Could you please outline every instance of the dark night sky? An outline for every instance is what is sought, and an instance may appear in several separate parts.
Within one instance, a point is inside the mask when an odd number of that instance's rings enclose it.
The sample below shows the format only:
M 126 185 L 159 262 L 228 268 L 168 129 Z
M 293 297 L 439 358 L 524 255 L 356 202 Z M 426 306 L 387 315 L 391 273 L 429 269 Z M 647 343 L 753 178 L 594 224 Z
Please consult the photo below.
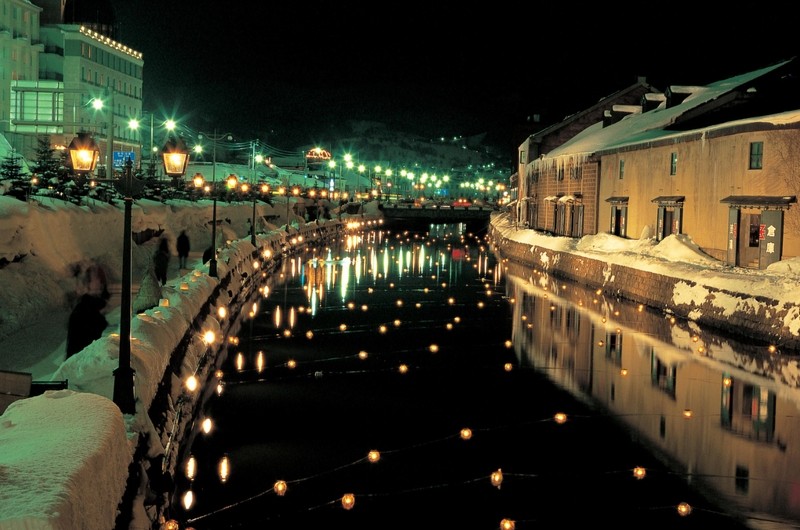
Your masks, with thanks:
M 627 8 L 566 6 L 558 7 L 490 1 L 476 8 L 464 3 L 458 10 L 435 2 L 374 4 L 372 11 L 338 4 L 248 2 L 239 4 L 207 1 L 112 0 L 119 24 L 119 40 L 144 53 L 145 108 L 190 120 L 194 128 L 229 130 L 265 139 L 272 145 L 289 148 L 313 142 L 345 119 L 382 121 L 399 130 L 431 136 L 471 135 L 485 132 L 497 143 L 514 150 L 530 132 L 525 124 L 529 116 L 538 114 L 550 124 L 643 77 L 660 89 L 672 84 L 704 84 L 753 70 L 796 55 L 793 32 L 786 23 L 789 13 L 770 10 L 764 1 L 750 9 L 707 17 L 674 4 L 638 3 Z

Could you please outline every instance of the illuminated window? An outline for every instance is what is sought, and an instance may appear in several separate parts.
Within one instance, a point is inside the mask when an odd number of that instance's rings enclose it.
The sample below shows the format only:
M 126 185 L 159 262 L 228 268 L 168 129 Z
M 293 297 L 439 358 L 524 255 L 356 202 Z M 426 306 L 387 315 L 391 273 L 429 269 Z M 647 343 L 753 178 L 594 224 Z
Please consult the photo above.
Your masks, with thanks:
M 749 169 L 762 169 L 763 165 L 763 142 L 751 142 L 750 146 Z
M 677 153 L 673 152 L 672 154 L 671 152 L 670 169 L 670 175 L 674 176 L 675 175 L 677 174 L 677 161 L 678 163 Z

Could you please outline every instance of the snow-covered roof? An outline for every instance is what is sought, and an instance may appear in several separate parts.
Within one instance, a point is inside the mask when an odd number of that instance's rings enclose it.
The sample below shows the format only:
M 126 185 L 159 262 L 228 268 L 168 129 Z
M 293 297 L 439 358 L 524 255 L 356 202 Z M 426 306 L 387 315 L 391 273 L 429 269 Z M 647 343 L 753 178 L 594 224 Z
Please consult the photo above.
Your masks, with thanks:
M 599 151 L 675 136 L 684 135 L 686 131 L 671 131 L 665 129 L 676 122 L 682 114 L 714 100 L 745 84 L 789 63 L 791 61 L 784 61 L 767 67 L 704 86 L 684 87 L 671 87 L 673 90 L 690 93 L 681 104 L 668 108 L 664 99 L 658 107 L 648 112 L 631 114 L 611 125 L 606 126 L 601 122 L 591 125 L 557 148 L 544 155 L 542 159 L 533 162 L 552 163 L 552 159 L 567 156 L 578 156 L 587 157 Z M 763 117 L 757 121 L 764 121 Z

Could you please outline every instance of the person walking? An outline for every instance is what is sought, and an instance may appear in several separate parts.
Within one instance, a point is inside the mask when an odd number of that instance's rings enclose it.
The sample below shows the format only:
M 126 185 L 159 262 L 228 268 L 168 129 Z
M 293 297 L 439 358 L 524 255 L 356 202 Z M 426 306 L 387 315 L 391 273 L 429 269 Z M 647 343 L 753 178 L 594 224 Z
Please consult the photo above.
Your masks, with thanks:
M 190 250 L 190 241 L 188 236 L 184 229 L 178 237 L 176 243 L 179 260 L 179 269 L 185 269 L 187 265 L 187 261 Z
M 167 279 L 167 274 L 170 257 L 169 245 L 166 238 L 161 238 L 158 249 L 154 256 L 154 269 L 157 279 L 161 284 L 162 286 L 166 285 Z

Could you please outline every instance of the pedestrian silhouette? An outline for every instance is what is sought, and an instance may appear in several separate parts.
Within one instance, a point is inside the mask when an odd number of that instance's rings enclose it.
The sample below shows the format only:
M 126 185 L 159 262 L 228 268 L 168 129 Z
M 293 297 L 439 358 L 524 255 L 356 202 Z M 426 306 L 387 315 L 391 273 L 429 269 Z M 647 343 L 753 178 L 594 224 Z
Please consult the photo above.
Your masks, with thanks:
M 179 260 L 179 267 L 182 269 L 186 268 L 188 256 L 190 251 L 190 241 L 188 236 L 185 231 L 181 231 L 181 232 L 177 239 L 176 244 Z
M 69 316 L 66 347 L 66 357 L 68 358 L 82 350 L 101 336 L 108 323 L 102 311 L 106 304 L 106 300 L 101 296 L 83 294 Z
M 154 270 L 156 274 L 156 277 L 162 286 L 166 285 L 167 279 L 167 273 L 170 257 L 168 241 L 163 237 L 160 241 L 158 249 L 154 256 Z

